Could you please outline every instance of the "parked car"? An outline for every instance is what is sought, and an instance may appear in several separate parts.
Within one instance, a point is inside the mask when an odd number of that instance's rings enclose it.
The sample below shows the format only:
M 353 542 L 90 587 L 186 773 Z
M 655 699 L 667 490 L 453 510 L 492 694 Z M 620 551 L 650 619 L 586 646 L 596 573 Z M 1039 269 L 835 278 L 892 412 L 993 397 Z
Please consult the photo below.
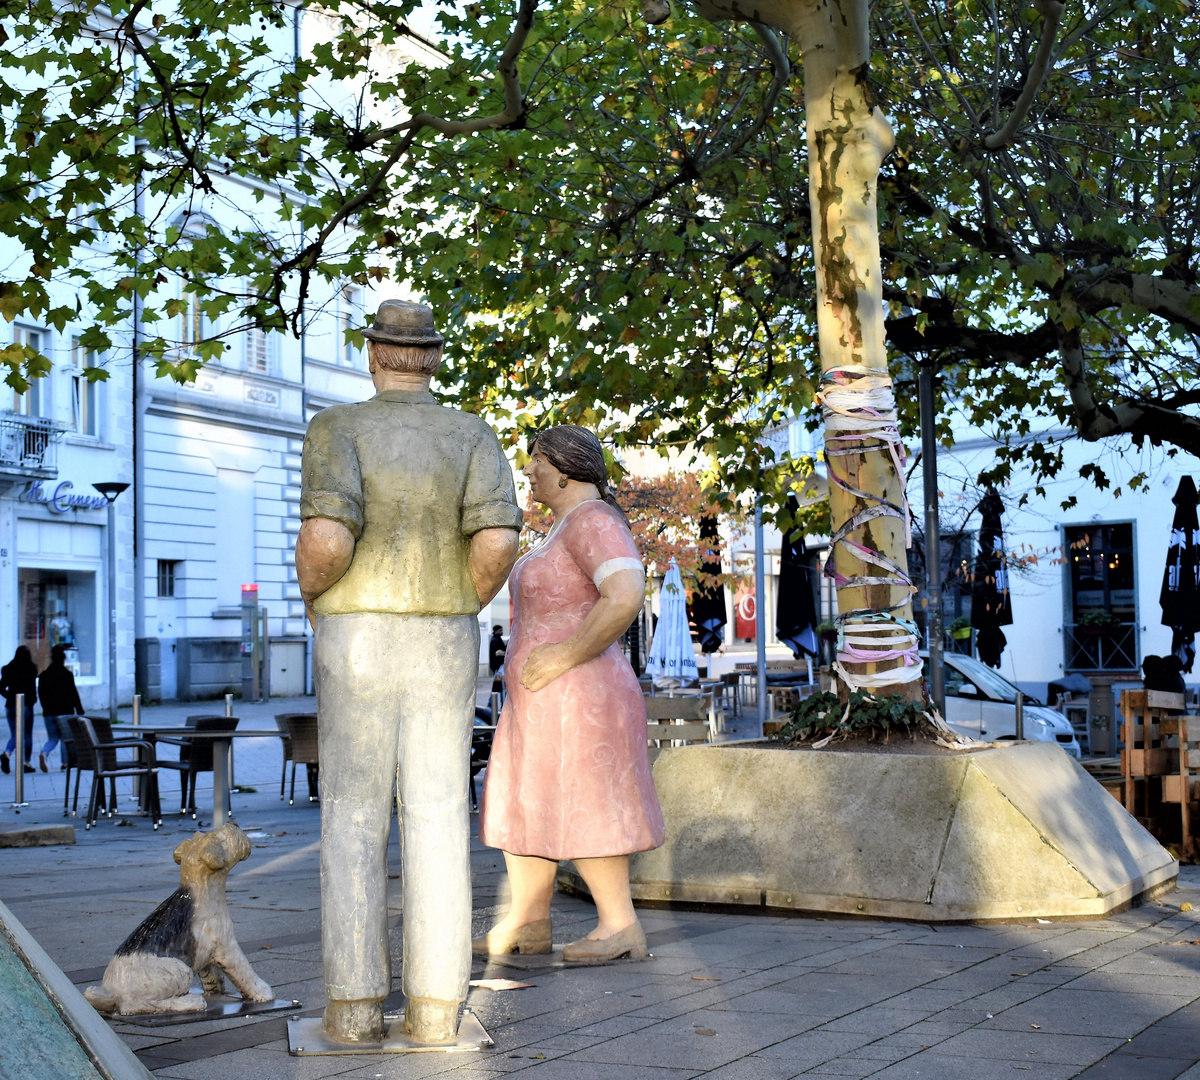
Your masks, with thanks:
M 986 741 L 1015 739 L 1017 687 L 979 660 L 963 654 L 947 653 L 943 655 L 945 674 L 946 722 L 955 730 L 969 737 Z M 1074 758 L 1081 758 L 1081 749 L 1070 722 L 1063 714 L 1043 705 L 1036 697 L 1025 693 L 1023 700 L 1023 733 L 1026 740 L 1054 742 Z

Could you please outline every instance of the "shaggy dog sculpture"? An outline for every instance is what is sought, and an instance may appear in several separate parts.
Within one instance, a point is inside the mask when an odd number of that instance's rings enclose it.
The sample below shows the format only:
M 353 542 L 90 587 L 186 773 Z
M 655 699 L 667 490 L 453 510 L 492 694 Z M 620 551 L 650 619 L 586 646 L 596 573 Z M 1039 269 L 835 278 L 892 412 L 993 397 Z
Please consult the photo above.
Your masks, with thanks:
M 223 971 L 247 1001 L 273 1001 L 273 989 L 256 975 L 238 945 L 226 901 L 226 879 L 231 868 L 249 856 L 252 845 L 241 829 L 231 822 L 210 833 L 198 832 L 175 848 L 174 859 L 181 867 L 180 886 L 122 943 L 107 966 L 101 986 L 86 988 L 85 997 L 100 1013 L 134 1014 L 199 1011 L 208 1007 L 204 997 L 189 993 L 194 974 L 199 975 L 205 994 L 224 992 Z

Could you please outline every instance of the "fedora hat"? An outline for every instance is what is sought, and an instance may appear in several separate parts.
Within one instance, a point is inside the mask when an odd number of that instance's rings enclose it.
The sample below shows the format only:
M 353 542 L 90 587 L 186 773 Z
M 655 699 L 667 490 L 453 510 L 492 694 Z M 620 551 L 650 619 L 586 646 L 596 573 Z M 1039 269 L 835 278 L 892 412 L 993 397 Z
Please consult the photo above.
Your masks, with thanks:
M 417 303 L 399 300 L 388 300 L 380 304 L 372 326 L 363 331 L 365 337 L 370 340 L 386 344 L 424 346 L 441 346 L 445 339 L 434 329 L 434 317 L 430 307 Z

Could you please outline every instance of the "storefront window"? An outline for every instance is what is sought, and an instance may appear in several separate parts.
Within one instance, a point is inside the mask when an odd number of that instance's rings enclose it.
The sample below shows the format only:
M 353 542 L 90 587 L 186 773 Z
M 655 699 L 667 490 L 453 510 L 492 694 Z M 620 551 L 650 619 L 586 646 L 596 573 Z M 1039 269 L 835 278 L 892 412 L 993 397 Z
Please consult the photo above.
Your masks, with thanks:
M 66 665 L 78 676 L 96 675 L 96 576 L 93 572 L 20 568 L 19 573 L 20 632 L 23 644 L 28 646 L 40 672 L 49 665 L 51 647 L 59 643 L 66 648 Z
M 1071 621 L 1065 626 L 1066 671 L 1119 670 L 1136 671 L 1139 667 L 1133 531 L 1132 523 L 1115 523 L 1066 528 L 1065 533 L 1071 595 Z

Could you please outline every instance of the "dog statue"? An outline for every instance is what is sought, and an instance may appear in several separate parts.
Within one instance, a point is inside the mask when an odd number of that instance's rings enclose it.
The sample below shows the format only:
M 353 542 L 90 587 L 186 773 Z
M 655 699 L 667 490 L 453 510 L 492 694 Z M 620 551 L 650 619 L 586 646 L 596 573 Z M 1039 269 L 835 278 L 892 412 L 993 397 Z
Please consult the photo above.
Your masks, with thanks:
M 101 986 L 86 988 L 85 998 L 101 1013 L 135 1014 L 200 1011 L 208 1007 L 204 997 L 189 993 L 194 975 L 199 975 L 205 995 L 224 992 L 223 971 L 247 1001 L 273 1001 L 273 989 L 256 974 L 237 943 L 226 900 L 226 881 L 229 871 L 252 852 L 250 840 L 232 821 L 209 833 L 198 832 L 177 846 L 173 856 L 181 868 L 180 887 L 151 913 L 119 947 L 105 970 Z

